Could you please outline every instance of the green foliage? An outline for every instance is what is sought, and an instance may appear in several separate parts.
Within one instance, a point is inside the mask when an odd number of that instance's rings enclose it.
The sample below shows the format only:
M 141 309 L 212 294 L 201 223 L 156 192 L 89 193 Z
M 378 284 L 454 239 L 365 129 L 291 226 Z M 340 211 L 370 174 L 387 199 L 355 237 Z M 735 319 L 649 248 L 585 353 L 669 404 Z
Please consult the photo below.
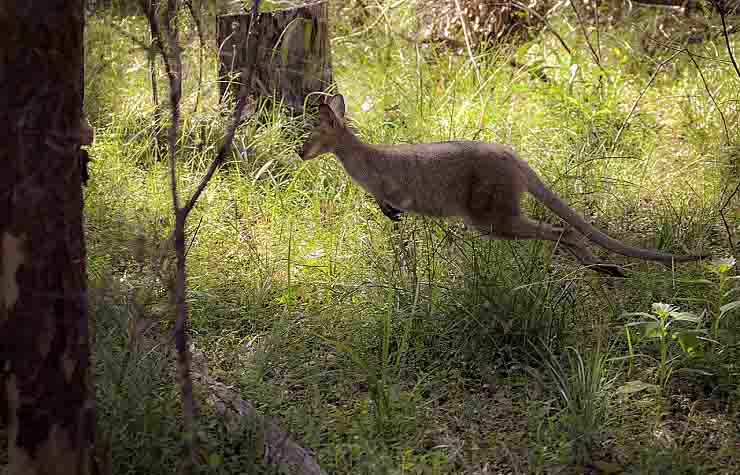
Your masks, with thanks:
M 637 312 L 623 314 L 626 317 L 640 316 L 644 319 L 628 323 L 625 327 L 625 331 L 630 347 L 630 358 L 649 355 L 634 353 L 634 348 L 645 342 L 657 341 L 659 352 L 658 365 L 655 378 L 659 385 L 666 385 L 673 372 L 673 366 L 682 355 L 691 356 L 703 351 L 703 341 L 707 331 L 701 327 L 702 318 L 689 312 L 679 312 L 677 308 L 663 303 L 654 303 L 652 307 L 653 313 Z M 692 328 L 682 327 L 682 323 L 690 324 Z M 673 345 L 671 341 L 675 341 L 678 345 Z M 636 328 L 635 334 L 631 329 Z
M 559 397 L 562 409 L 561 419 L 570 442 L 574 459 L 578 463 L 583 464 L 591 461 L 591 454 L 596 444 L 607 413 L 605 405 L 607 391 L 611 385 L 607 373 L 607 355 L 598 343 L 595 348 L 589 349 L 585 360 L 579 349 L 572 347 L 567 348 L 567 365 L 563 365 L 549 347 L 537 349 L 543 364 L 553 381 Z
M 234 147 L 187 223 L 190 336 L 207 357 L 211 372 L 311 449 L 328 473 L 567 473 L 574 470 L 628 473 L 738 473 L 737 432 L 732 425 L 740 399 L 736 279 L 729 264 L 661 266 L 608 256 L 630 269 L 627 281 L 610 282 L 582 268 L 561 250 L 539 242 L 482 241 L 455 222 L 405 215 L 401 224 L 390 223 L 332 159 L 302 163 L 294 153 L 311 118 L 294 115 L 273 101 L 262 101 L 237 132 Z M 721 107 L 735 138 L 737 79 L 723 61 L 700 63 L 717 105 L 710 99 L 693 63 L 679 55 L 646 87 L 656 64 L 673 53 L 665 48 L 643 53 L 637 29 L 620 26 L 601 36 L 601 66 L 594 63 L 580 31 L 551 18 L 574 52 L 569 56 L 549 33 L 517 48 L 483 49 L 472 58 L 431 44 L 409 42 L 405 35 L 417 27 L 411 2 L 381 2 L 362 11 L 376 23 L 357 28 L 341 17 L 332 22 L 334 74 L 356 131 L 369 142 L 403 143 L 464 138 L 506 143 L 518 150 L 559 194 L 603 230 L 632 244 L 682 253 L 695 249 L 723 256 L 731 252 L 724 225 L 715 210 L 728 198 L 722 187 L 729 152 L 717 107 Z M 173 224 L 162 135 L 168 120 L 166 110 L 155 120 L 147 55 L 120 31 L 145 39 L 143 19 L 99 12 L 88 20 L 85 110 L 97 128 L 90 182 L 86 190 L 86 226 L 95 334 L 94 359 L 101 429 L 109 441 L 108 458 L 124 473 L 170 473 L 179 448 L 179 401 L 165 348 L 171 321 L 165 282 L 168 258 L 159 270 L 152 264 Z M 178 169 L 181 193 L 192 191 L 215 154 L 229 114 L 217 102 L 214 51 L 207 50 L 204 87 L 196 110 L 197 40 L 183 22 L 186 71 Z M 202 459 L 208 473 L 257 472 L 255 436 L 247 420 L 242 431 L 229 432 L 206 402 L 198 420 L 204 435 Z M 624 328 L 617 319 L 625 310 L 642 309 L 657 301 L 674 302 L 702 317 L 700 323 L 673 308 L 657 308 Z M 695 55 L 722 56 L 718 43 L 692 45 Z M 166 106 L 167 88 L 159 63 L 156 70 L 161 104 Z M 542 208 L 526 202 L 533 216 L 555 222 Z M 150 322 L 151 342 L 139 335 L 140 322 Z M 549 81 L 530 73 L 542 70 Z
M 706 264 L 706 268 L 709 273 L 713 275 L 714 280 L 699 280 L 695 283 L 707 285 L 714 288 L 714 299 L 710 300 L 706 299 L 709 309 L 710 317 L 713 322 L 711 325 L 712 330 L 712 334 L 715 340 L 720 338 L 720 325 L 726 317 L 737 315 L 737 309 L 740 308 L 740 300 L 736 298 L 739 288 L 735 283 L 739 277 L 729 275 L 730 270 L 735 266 L 736 262 L 735 258 L 725 258 L 723 259 L 715 259 Z

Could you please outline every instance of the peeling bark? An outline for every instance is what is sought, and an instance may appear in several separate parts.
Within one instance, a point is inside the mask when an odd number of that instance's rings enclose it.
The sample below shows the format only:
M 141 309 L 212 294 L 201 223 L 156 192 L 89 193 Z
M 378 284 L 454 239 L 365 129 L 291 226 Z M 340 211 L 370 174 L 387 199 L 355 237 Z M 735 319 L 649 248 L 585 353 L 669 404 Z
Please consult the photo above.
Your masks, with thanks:
M 81 117 L 83 86 L 83 0 L 28 0 L 23 2 L 3 2 L 0 12 L 0 49 L 0 185 L 0 329 L 1 401 L 7 404 L 9 474 L 78 474 L 87 472 L 87 447 L 91 439 L 86 414 L 88 355 L 85 254 L 82 224 L 82 174 L 80 144 L 92 138 Z

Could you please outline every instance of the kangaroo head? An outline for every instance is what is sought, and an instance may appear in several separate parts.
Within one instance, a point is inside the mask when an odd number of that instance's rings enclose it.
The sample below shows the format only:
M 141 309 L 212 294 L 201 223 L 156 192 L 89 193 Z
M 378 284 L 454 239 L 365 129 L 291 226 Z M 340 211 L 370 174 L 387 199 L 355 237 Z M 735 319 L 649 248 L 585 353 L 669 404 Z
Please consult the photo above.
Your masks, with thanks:
M 321 154 L 333 152 L 342 135 L 346 133 L 344 113 L 345 113 L 345 105 L 343 97 L 339 94 L 331 97 L 326 103 L 319 106 L 320 122 L 318 126 L 312 130 L 299 153 L 300 157 L 304 160 L 309 160 Z

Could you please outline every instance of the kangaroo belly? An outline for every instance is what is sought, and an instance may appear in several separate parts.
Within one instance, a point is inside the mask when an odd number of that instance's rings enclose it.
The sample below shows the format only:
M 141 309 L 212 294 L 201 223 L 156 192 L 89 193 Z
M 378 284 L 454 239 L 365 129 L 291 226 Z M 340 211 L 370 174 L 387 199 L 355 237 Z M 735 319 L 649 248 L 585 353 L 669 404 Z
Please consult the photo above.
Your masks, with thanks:
M 440 196 L 431 197 L 427 196 L 417 196 L 409 195 L 392 197 L 393 199 L 385 200 L 396 208 L 403 211 L 412 212 L 424 215 L 442 217 L 454 216 L 460 213 L 456 209 L 456 204 L 453 200 L 445 199 L 440 193 Z

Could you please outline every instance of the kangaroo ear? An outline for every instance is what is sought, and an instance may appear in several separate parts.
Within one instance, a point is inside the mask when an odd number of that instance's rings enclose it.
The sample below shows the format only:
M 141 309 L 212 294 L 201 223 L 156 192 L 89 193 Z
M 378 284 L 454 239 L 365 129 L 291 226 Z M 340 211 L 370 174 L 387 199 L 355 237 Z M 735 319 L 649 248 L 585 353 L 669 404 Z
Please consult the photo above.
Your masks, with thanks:
M 326 124 L 332 126 L 330 127 L 335 127 L 339 121 L 334 112 L 329 105 L 325 104 L 320 104 L 319 106 L 320 120 L 322 124 Z
M 345 112 L 345 102 L 343 96 L 340 94 L 338 94 L 333 96 L 328 100 L 328 104 L 335 114 L 340 121 L 344 122 Z

